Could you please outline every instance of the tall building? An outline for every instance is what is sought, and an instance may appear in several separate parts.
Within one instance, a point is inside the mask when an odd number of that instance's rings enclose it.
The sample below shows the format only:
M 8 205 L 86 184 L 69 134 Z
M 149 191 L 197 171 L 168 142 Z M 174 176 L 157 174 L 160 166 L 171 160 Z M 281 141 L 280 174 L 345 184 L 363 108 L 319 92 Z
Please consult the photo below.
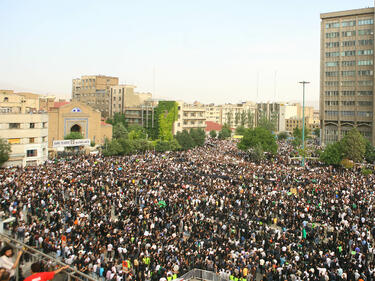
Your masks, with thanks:
M 44 163 L 47 159 L 48 155 L 47 147 L 48 137 L 48 116 L 46 112 L 39 111 L 38 99 L 35 94 L 25 94 L 19 95 L 10 90 L 0 90 L 0 138 L 6 139 L 11 145 L 11 152 L 9 156 L 9 160 L 3 166 L 21 166 L 36 165 Z
M 322 143 L 326 144 L 340 140 L 351 128 L 356 128 L 375 145 L 375 136 L 373 132 L 374 116 L 373 112 L 374 100 L 374 8 L 366 8 L 321 14 L 321 48 L 320 71 L 320 118 Z
M 120 83 L 118 77 L 114 77 L 101 75 L 94 75 L 92 76 L 82 76 L 81 78 L 73 79 L 72 82 L 72 100 L 84 103 L 101 112 L 104 117 L 108 117 L 110 114 L 110 110 L 111 106 L 110 101 L 110 92 L 111 86 L 116 86 Z
M 178 100 L 178 118 L 176 122 L 174 122 L 173 129 L 173 133 L 181 132 L 185 130 L 189 131 L 194 128 L 196 129 L 199 128 L 204 130 L 206 126 L 206 119 L 205 114 L 206 110 L 204 106 L 200 103 L 188 104 Z

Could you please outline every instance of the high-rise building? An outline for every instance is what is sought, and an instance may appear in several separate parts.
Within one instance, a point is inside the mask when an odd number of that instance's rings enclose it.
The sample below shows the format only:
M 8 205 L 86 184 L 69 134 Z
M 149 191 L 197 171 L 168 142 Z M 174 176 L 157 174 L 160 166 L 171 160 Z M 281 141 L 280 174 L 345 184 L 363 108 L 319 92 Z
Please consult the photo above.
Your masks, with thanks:
M 72 100 L 84 103 L 101 112 L 103 117 L 108 117 L 110 114 L 110 110 L 111 106 L 110 101 L 110 90 L 111 86 L 115 86 L 119 84 L 119 80 L 118 77 L 114 77 L 101 75 L 95 75 L 91 76 L 82 76 L 81 78 L 73 79 L 72 82 Z
M 320 71 L 320 118 L 322 143 L 326 144 L 340 140 L 351 128 L 356 128 L 375 145 L 375 136 L 373 132 L 374 116 L 373 112 L 374 98 L 374 8 L 365 8 L 352 10 L 327 13 L 321 14 L 321 48 Z

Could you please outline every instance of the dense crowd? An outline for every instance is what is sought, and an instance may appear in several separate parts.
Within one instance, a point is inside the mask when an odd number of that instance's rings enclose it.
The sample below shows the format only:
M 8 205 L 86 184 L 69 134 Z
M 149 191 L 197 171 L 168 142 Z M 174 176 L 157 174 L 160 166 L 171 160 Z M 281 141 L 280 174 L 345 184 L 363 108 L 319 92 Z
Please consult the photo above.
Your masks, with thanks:
M 375 176 L 362 176 L 359 170 L 346 170 L 312 164 L 303 168 L 290 161 L 289 155 L 293 153 L 292 148 L 285 144 L 280 144 L 278 156 L 256 163 L 248 162 L 231 141 L 212 141 L 208 144 L 188 151 L 159 154 L 150 153 L 121 157 L 82 156 L 70 159 L 51 161 L 40 167 L 4 169 L 0 171 L 0 184 L 1 210 L 18 218 L 11 228 L 12 233 L 27 244 L 52 254 L 66 263 L 87 274 L 109 280 L 170 280 L 194 268 L 209 270 L 229 279 L 252 280 L 261 275 L 264 280 L 375 280 L 374 239 L 375 232 L 374 199 Z

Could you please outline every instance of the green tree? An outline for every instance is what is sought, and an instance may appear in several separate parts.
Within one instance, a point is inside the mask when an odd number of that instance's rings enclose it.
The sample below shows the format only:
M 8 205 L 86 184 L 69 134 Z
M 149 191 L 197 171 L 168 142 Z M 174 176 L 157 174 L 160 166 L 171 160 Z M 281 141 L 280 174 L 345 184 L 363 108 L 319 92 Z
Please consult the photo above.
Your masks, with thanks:
M 217 136 L 217 132 L 215 130 L 211 130 L 209 133 L 211 138 L 216 138 Z
M 222 140 L 225 139 L 230 138 L 231 136 L 232 131 L 231 130 L 228 124 L 224 124 L 224 125 L 220 131 L 218 137 L 218 138 Z
M 267 118 L 265 115 L 262 115 L 259 120 L 258 123 L 257 127 L 259 128 L 263 128 L 271 132 L 274 131 L 275 131 L 276 127 L 274 122 L 268 119 Z
M 242 126 L 238 126 L 235 131 L 236 136 L 237 135 L 242 135 L 243 137 L 244 133 L 245 135 L 246 129 L 245 127 L 241 125 Z
M 205 142 L 205 138 L 206 136 L 204 130 L 200 128 L 194 129 L 194 128 L 190 130 L 190 135 L 192 138 L 194 142 L 194 146 L 203 146 Z
M 280 141 L 288 139 L 288 135 L 289 136 L 287 132 L 280 132 L 277 137 Z
M 246 117 L 247 123 L 247 127 L 253 129 L 254 127 L 255 121 L 254 123 L 255 118 L 254 113 L 250 110 L 248 110 L 247 113 L 247 119 Z
M 11 153 L 11 147 L 7 140 L 5 139 L 0 138 L 0 168 L 7 160 L 8 162 L 10 151 Z
M 238 127 L 236 126 L 240 124 L 241 116 L 240 112 L 238 111 L 236 112 L 235 113 L 235 126 Z
M 128 132 L 128 138 L 131 140 L 141 139 L 145 139 L 147 138 L 146 129 L 139 125 L 132 125 L 128 127 L 129 134 Z
M 113 138 L 116 139 L 124 138 L 128 138 L 128 132 L 123 124 L 124 123 L 116 123 L 113 127 Z
M 366 138 L 366 144 L 365 159 L 367 162 L 373 164 L 375 161 L 375 148 Z
M 277 146 L 276 141 L 274 136 L 270 131 L 265 128 L 261 127 L 260 127 L 253 129 L 249 129 L 245 132 L 244 136 L 238 144 L 238 148 L 242 150 L 247 150 L 250 148 L 255 148 L 259 143 L 264 152 L 268 152 L 272 154 L 276 154 L 277 150 Z
M 194 141 L 190 134 L 185 130 L 181 132 L 178 132 L 175 137 L 177 141 L 183 150 L 187 150 L 193 148 L 194 146 Z
M 74 139 L 83 139 L 83 137 L 81 133 L 79 132 L 72 132 L 70 133 L 64 137 L 65 140 Z
M 248 153 L 250 159 L 255 162 L 259 162 L 265 158 L 264 152 L 260 143 L 259 143 L 255 145 L 255 147 L 250 149 Z
M 320 137 L 320 128 L 315 128 L 313 132 L 313 133 L 316 137 Z
M 364 158 L 366 150 L 366 140 L 356 128 L 354 128 L 348 132 L 340 142 L 342 147 L 343 157 L 353 161 L 356 162 L 362 162 Z
M 245 110 L 242 110 L 240 116 L 240 125 L 244 127 L 245 127 L 247 120 L 247 114 Z
M 121 145 L 118 140 L 114 139 L 111 141 L 106 140 L 104 147 L 103 154 L 105 156 L 114 156 L 123 154 L 123 149 Z
M 233 118 L 233 114 L 232 110 L 229 110 L 226 114 L 227 120 L 226 120 L 227 122 L 226 123 L 230 126 L 232 126 Z
M 320 155 L 320 160 L 324 163 L 328 165 L 340 165 L 341 161 L 342 161 L 343 157 L 342 147 L 340 142 L 336 142 L 334 143 L 328 144 L 324 150 Z
M 118 141 L 122 148 L 121 154 L 130 155 L 135 153 L 136 152 L 136 148 L 135 148 L 133 140 L 125 139 L 119 139 Z
M 123 125 L 126 129 L 128 125 L 128 122 L 127 122 L 124 114 L 118 113 L 114 113 L 113 117 L 106 120 L 106 123 L 112 124 L 113 126 L 120 123 L 123 124 Z

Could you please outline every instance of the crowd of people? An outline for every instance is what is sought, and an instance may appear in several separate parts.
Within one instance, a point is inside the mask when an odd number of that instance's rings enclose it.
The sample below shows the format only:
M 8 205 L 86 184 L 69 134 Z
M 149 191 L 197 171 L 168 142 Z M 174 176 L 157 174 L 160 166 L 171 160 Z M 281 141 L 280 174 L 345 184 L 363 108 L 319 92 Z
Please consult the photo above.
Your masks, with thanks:
M 212 271 L 229 280 L 254 280 L 260 276 L 265 280 L 375 280 L 374 240 L 375 230 L 375 213 L 374 175 L 363 176 L 359 170 L 347 170 L 310 163 L 304 168 L 289 159 L 293 149 L 288 144 L 279 144 L 279 154 L 255 164 L 245 158 L 232 141 L 211 140 L 208 144 L 188 151 L 157 153 L 119 157 L 85 156 L 51 161 L 41 166 L 0 170 L 0 207 L 2 211 L 17 218 L 11 227 L 12 233 L 25 243 L 52 255 L 69 265 L 91 276 L 108 280 L 172 280 L 195 268 Z

